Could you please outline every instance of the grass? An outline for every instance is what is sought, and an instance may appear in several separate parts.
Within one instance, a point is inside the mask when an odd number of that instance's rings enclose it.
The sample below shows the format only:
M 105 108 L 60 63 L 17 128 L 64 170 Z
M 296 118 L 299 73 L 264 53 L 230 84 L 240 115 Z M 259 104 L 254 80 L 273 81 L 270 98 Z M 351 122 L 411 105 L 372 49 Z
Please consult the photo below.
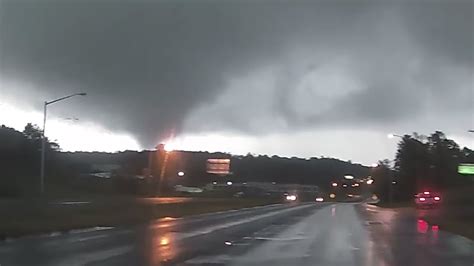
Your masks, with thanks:
M 474 186 L 466 186 L 466 187 L 451 189 L 443 193 L 444 201 L 441 207 L 442 215 L 427 215 L 423 217 L 428 223 L 437 225 L 443 230 L 467 237 L 474 240 L 474 211 L 472 211 L 472 205 L 474 202 L 472 191 L 474 191 Z M 408 201 L 404 202 L 395 202 L 391 204 L 387 203 L 378 203 L 374 205 L 384 208 L 398 209 L 403 208 L 412 208 L 416 206 L 413 201 Z
M 63 205 L 51 204 L 45 201 L 0 202 L 0 238 L 13 237 L 57 231 L 62 231 L 99 226 L 113 226 L 137 224 L 164 217 L 180 217 L 184 216 L 264 205 L 275 203 L 275 200 L 263 199 L 199 199 L 192 201 L 177 203 L 157 204 L 153 202 L 121 197 L 117 198 L 94 199 L 90 204 L 74 205 Z
M 425 220 L 430 224 L 435 224 L 439 226 L 443 230 L 466 237 L 474 241 L 474 220 L 462 220 L 451 217 L 445 218 L 446 217 L 441 218 L 429 217 L 425 217 Z
M 400 208 L 415 207 L 415 205 L 413 202 L 409 201 L 404 201 L 400 202 L 395 202 L 391 203 L 383 202 L 374 203 L 373 205 L 384 208 Z
M 456 215 L 452 215 L 448 213 L 447 215 L 439 216 L 432 216 L 428 215 L 423 217 L 429 224 L 434 225 L 438 225 L 441 230 L 447 231 L 452 233 L 466 237 L 474 241 L 474 219 L 472 216 L 466 217 Z M 374 205 L 384 208 L 388 208 L 396 210 L 406 209 L 408 208 L 413 210 L 414 204 L 405 202 L 401 202 L 397 203 L 390 204 L 386 203 L 380 204 L 378 203 Z

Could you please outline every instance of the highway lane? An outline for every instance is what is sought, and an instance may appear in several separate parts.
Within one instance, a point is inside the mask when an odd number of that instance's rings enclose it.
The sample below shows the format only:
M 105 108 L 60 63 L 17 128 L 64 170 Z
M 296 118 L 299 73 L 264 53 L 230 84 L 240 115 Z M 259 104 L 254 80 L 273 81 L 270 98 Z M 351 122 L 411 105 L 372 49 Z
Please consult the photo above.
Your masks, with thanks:
M 473 265 L 473 241 L 444 232 L 438 228 L 434 231 L 432 225 L 420 225 L 418 217 L 405 213 L 394 212 L 362 204 L 308 203 L 310 204 L 277 205 L 201 215 L 181 219 L 165 218 L 146 225 L 118 228 L 99 228 L 51 237 L 30 237 L 0 244 L 0 265 L 7 265 L 261 265 L 377 265 Z

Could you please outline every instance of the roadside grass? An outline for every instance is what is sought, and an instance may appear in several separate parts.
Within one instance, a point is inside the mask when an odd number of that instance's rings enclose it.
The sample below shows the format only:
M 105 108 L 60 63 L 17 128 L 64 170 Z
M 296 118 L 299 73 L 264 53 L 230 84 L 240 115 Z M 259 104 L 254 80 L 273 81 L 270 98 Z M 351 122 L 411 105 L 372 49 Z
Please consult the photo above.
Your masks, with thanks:
M 467 186 L 449 190 L 444 192 L 443 195 L 444 200 L 441 206 L 442 214 L 444 215 L 429 215 L 429 213 L 422 218 L 430 224 L 438 225 L 440 229 L 446 231 L 466 237 L 474 240 L 474 212 L 473 207 L 474 201 L 474 186 Z M 381 202 L 372 204 L 383 208 L 399 209 L 402 208 L 410 208 L 414 210 L 415 204 L 413 201 L 404 201 L 406 202 L 382 203 Z
M 446 231 L 469 238 L 474 241 L 474 217 L 470 216 L 454 215 L 448 212 L 447 215 L 441 216 L 434 216 L 426 215 L 422 218 L 431 225 L 438 225 L 440 229 Z M 386 203 L 380 204 L 378 203 L 373 205 L 383 208 L 398 210 L 402 211 L 402 209 L 415 211 L 415 204 L 410 203 L 406 202 L 401 202 L 397 203 L 390 204 Z M 451 208 L 455 208 L 458 206 L 454 206 Z M 449 206 L 447 207 L 444 208 L 449 208 Z
M 425 219 L 429 224 L 433 224 L 438 225 L 440 229 L 469 238 L 469 239 L 474 240 L 474 219 L 466 220 L 461 220 L 454 217 L 425 217 Z
M 400 202 L 396 202 L 390 203 L 385 202 L 371 203 L 373 205 L 384 208 L 404 208 L 415 207 L 415 206 L 414 202 L 410 201 L 404 201 Z
M 199 199 L 177 203 L 163 203 L 159 204 L 147 201 L 138 200 L 134 198 L 122 198 L 93 199 L 90 204 L 64 205 L 52 204 L 45 202 L 30 200 L 31 201 L 13 202 L 0 204 L 0 238 L 15 237 L 27 235 L 54 232 L 66 232 L 70 230 L 100 226 L 113 226 L 137 224 L 164 217 L 179 217 L 235 209 L 272 204 L 278 202 L 268 199 Z

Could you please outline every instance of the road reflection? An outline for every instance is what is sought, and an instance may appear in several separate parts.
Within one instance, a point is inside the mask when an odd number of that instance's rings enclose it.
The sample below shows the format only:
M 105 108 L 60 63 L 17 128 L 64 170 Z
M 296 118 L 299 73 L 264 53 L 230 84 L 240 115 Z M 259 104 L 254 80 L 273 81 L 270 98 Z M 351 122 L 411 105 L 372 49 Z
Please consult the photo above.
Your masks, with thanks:
M 138 200 L 143 203 L 156 204 L 168 204 L 181 203 L 193 201 L 193 198 L 177 197 L 155 197 L 151 198 L 143 198 Z
M 377 244 L 374 252 L 378 252 L 382 257 L 382 262 L 376 262 L 382 265 L 384 260 L 386 265 L 447 265 L 437 257 L 429 253 L 433 250 L 440 250 L 441 246 L 444 242 L 440 237 L 447 237 L 439 232 L 440 228 L 438 224 L 434 223 L 441 214 L 441 210 L 437 209 L 424 209 L 416 210 L 409 208 L 402 208 L 394 210 L 378 208 L 374 211 L 365 209 L 372 222 L 369 227 L 372 233 L 372 237 Z M 369 255 L 374 255 L 370 252 Z
M 424 234 L 428 232 L 428 223 L 425 221 L 421 219 L 418 219 L 417 224 L 417 232 L 420 233 Z
M 153 222 L 148 225 L 145 234 L 146 244 L 145 251 L 147 259 L 147 265 L 169 265 L 170 261 L 171 261 L 177 257 L 179 249 L 176 239 L 176 233 L 172 232 L 171 228 L 177 225 L 179 220 L 171 217 L 166 217 L 161 219 L 160 219 Z

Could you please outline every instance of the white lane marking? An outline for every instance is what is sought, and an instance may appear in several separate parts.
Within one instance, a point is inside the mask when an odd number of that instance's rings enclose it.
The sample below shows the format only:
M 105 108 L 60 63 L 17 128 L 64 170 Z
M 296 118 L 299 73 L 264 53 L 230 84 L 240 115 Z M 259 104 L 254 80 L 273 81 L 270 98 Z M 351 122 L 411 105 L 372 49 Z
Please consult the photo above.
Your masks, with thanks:
M 73 242 L 72 243 L 76 242 L 80 242 L 92 240 L 95 240 L 103 238 L 109 237 L 109 235 L 101 234 L 103 235 L 96 235 L 84 237 L 70 239 L 69 242 Z
M 51 264 L 54 265 L 63 265 L 74 266 L 85 265 L 89 263 L 95 262 L 102 261 L 115 256 L 121 255 L 128 252 L 132 250 L 132 245 L 126 245 L 128 246 L 123 246 L 106 250 L 86 253 L 70 257 L 70 258 Z
M 96 231 L 109 230 L 114 228 L 115 227 L 98 226 L 96 227 L 87 228 L 81 229 L 74 229 L 69 231 L 69 233 L 75 234 L 80 233 L 92 232 Z
M 125 235 L 133 233 L 134 231 L 129 229 L 127 230 L 123 229 L 123 230 L 116 231 L 111 234 L 102 234 L 98 235 L 84 236 L 80 234 L 65 234 L 63 238 L 48 239 L 44 242 L 41 243 L 41 245 L 46 246 L 54 246 L 61 245 L 69 243 L 74 243 L 92 240 L 109 237 L 112 236 Z
M 179 240 L 210 233 L 217 230 L 224 229 L 243 224 L 252 222 L 258 220 L 276 215 L 293 211 L 306 208 L 315 206 L 311 204 L 309 205 L 304 205 L 276 211 L 272 211 L 272 212 L 247 218 L 242 219 L 227 223 L 221 224 L 215 226 L 211 226 L 194 231 L 185 233 L 176 233 L 177 240 Z
M 185 265 L 199 265 L 214 264 L 218 265 L 221 264 L 225 264 L 232 260 L 233 259 L 231 256 L 227 255 L 217 255 L 213 256 L 199 256 L 186 261 L 185 260 Z
M 283 205 L 285 204 L 280 203 L 278 204 L 274 204 L 257 206 L 253 207 L 244 208 L 227 210 L 209 213 L 200 214 L 194 215 L 186 216 L 186 219 L 191 219 L 204 217 L 202 218 L 209 218 L 205 216 L 209 216 L 225 214 L 232 214 L 238 211 L 242 211 L 255 210 L 265 208 L 269 208 Z
M 54 202 L 50 204 L 65 205 L 75 205 L 88 204 L 92 203 L 89 201 L 66 201 L 62 202 Z
M 257 240 L 261 240 L 278 241 L 294 241 L 307 239 L 307 237 L 288 237 L 284 238 L 272 237 L 254 237 L 253 239 Z M 251 237 L 250 239 L 252 239 Z

